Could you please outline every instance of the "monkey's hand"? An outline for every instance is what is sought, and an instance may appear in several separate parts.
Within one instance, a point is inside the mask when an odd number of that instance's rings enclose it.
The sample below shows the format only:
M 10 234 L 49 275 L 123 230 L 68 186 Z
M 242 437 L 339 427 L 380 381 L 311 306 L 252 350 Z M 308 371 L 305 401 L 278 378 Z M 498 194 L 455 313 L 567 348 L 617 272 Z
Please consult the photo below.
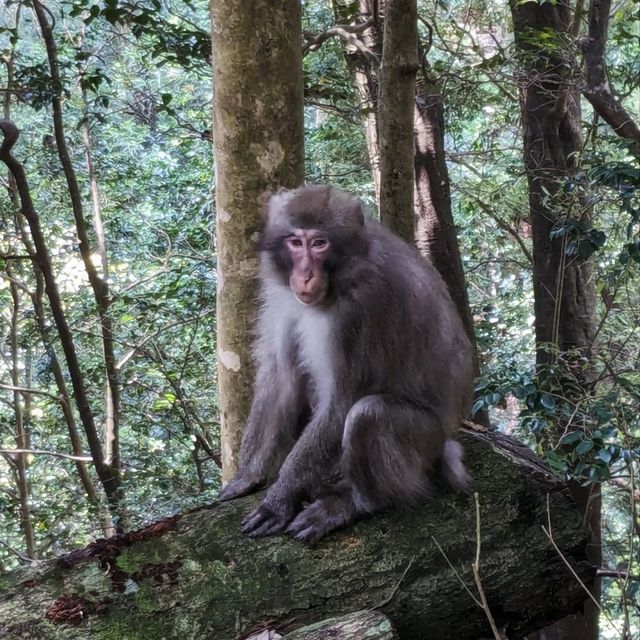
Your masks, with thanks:
M 295 515 L 295 508 L 291 505 L 285 505 L 279 504 L 276 512 L 276 507 L 267 504 L 266 499 L 262 504 L 248 514 L 242 522 L 242 532 L 252 537 L 261 537 L 271 535 L 283 531 Z
M 260 481 L 243 475 L 238 475 L 221 489 L 218 495 L 218 500 L 222 501 L 226 501 L 241 497 L 254 492 L 260 488 L 264 484 Z
M 296 539 L 313 545 L 329 532 L 344 526 L 356 516 L 351 501 L 346 501 L 339 495 L 332 495 L 317 500 L 300 512 L 285 531 Z

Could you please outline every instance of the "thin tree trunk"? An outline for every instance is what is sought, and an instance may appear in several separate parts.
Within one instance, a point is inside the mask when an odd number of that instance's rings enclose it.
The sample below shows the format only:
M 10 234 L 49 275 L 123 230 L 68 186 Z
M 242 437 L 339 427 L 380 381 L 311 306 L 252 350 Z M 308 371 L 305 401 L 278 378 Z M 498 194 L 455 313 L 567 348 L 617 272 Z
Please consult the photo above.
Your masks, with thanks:
M 221 449 L 224 481 L 229 480 L 235 472 L 243 428 L 249 409 L 253 371 L 251 360 L 250 339 L 255 311 L 257 261 L 252 246 L 261 225 L 261 203 L 269 192 L 279 186 L 294 187 L 302 183 L 304 175 L 302 54 L 301 9 L 298 0 L 283 0 L 277 3 L 266 0 L 212 0 L 211 5 L 214 67 L 214 139 L 215 143 L 218 276 L 217 316 L 218 372 L 221 418 Z
M 36 265 L 35 273 L 36 277 L 36 289 L 32 296 L 33 305 L 41 340 L 46 351 L 59 395 L 64 418 L 71 445 L 73 455 L 79 457 L 84 455 L 84 451 L 71 404 L 64 376 L 56 351 L 48 336 L 47 321 L 43 300 L 45 286 L 44 277 Z M 75 460 L 74 463 L 78 472 L 81 482 L 90 503 L 98 505 L 98 497 L 85 462 L 81 460 Z M 31 254 L 35 253 L 29 242 L 27 246 Z
M 52 82 L 55 89 L 51 97 L 56 145 L 67 183 L 73 211 L 80 252 L 94 296 L 100 320 L 105 369 L 112 407 L 110 412 L 112 423 L 105 426 L 105 449 L 110 453 L 104 459 L 118 476 L 120 475 L 119 433 L 119 416 L 120 396 L 114 349 L 112 320 L 109 309 L 111 303 L 108 283 L 105 277 L 99 275 L 91 259 L 91 245 L 89 240 L 80 191 L 65 137 L 61 97 L 62 86 L 57 55 L 57 48 L 46 10 L 41 0 L 34 0 L 33 6 L 46 48 Z
M 83 116 L 80 127 L 83 143 L 91 196 L 93 228 L 96 236 L 102 271 L 101 279 L 104 283 L 105 291 L 107 298 L 107 309 L 110 304 L 110 298 L 108 288 L 109 271 L 106 244 L 106 238 L 102 215 L 101 197 L 99 185 L 95 172 L 91 148 L 91 140 L 89 122 L 89 114 L 87 92 L 81 80 L 81 90 L 83 105 Z M 114 397 L 113 386 L 108 375 L 105 384 L 105 460 L 110 464 L 114 464 L 114 458 L 119 457 L 119 397 Z M 107 354 L 103 339 L 103 356 L 106 363 L 113 354 Z M 112 331 L 111 320 L 109 316 L 109 331 Z M 114 364 L 114 370 L 117 376 L 117 370 Z M 117 383 L 115 389 L 119 392 Z
M 20 520 L 25 542 L 26 555 L 31 558 L 35 557 L 35 545 L 29 503 L 29 486 L 26 473 L 27 467 L 27 455 L 18 453 L 13 461 L 20 506 Z M 12 383 L 13 387 L 20 387 L 18 329 L 20 301 L 18 285 L 13 280 L 14 276 L 10 263 L 5 268 L 10 281 L 10 288 L 12 303 L 10 326 L 11 371 Z M 13 391 L 13 401 L 15 425 L 14 430 L 16 449 L 29 449 L 24 425 L 20 391 Z M 7 74 L 6 92 L 3 98 L 3 118 L 9 119 L 11 111 L 11 91 L 14 80 L 15 40 L 11 45 L 8 57 L 4 58 Z M 9 172 L 8 187 L 14 213 L 18 211 L 16 204 L 15 182 Z M 21 5 L 17 5 L 15 16 L 15 28 L 17 31 L 20 21 Z
M 417 0 L 386 0 L 382 62 L 380 70 L 380 88 L 378 110 L 378 130 L 380 150 L 380 219 L 389 228 L 408 242 L 414 242 L 414 139 L 413 135 L 416 75 L 418 69 Z
M 468 337 L 473 346 L 474 376 L 481 374 L 475 334 L 458 240 L 452 212 L 449 176 L 445 156 L 444 106 L 441 94 L 424 70 L 423 76 L 418 84 L 414 117 L 414 133 L 415 155 L 414 161 L 415 181 L 415 241 L 418 248 L 434 265 L 444 280 L 459 314 Z M 484 409 L 472 417 L 477 422 L 486 426 L 490 425 L 488 412 Z
M 552 237 L 552 230 L 571 218 L 581 220 L 588 228 L 591 212 L 587 202 L 579 194 L 579 190 L 564 190 L 564 182 L 575 175 L 577 157 L 582 147 L 579 96 L 572 92 L 570 74 L 576 65 L 565 42 L 572 25 L 572 15 L 568 0 L 560 0 L 555 3 L 523 3 L 512 0 L 511 5 L 517 47 L 525 73 L 521 86 L 524 135 L 524 161 L 527 173 L 533 241 L 535 326 L 538 364 L 544 365 L 578 357 L 588 362 L 595 335 L 595 314 L 596 296 L 592 262 L 578 254 L 567 255 L 567 235 Z M 601 566 L 600 493 L 592 487 L 581 487 L 574 483 L 571 492 L 584 509 L 591 536 L 589 559 L 596 566 Z M 585 640 L 598 638 L 598 610 L 589 599 L 584 608 L 585 617 L 577 630 L 568 628 L 576 621 L 567 621 L 566 637 Z M 589 371 L 580 362 L 574 371 L 581 371 L 583 387 L 589 387 Z M 600 585 L 597 579 L 591 593 L 597 600 L 600 596 Z M 548 34 L 554 35 L 554 41 L 548 42 Z
M 380 203 L 380 155 L 378 139 L 378 73 L 379 61 L 382 56 L 382 23 L 378 14 L 384 7 L 384 0 L 357 0 L 356 4 L 357 10 L 354 18 L 353 13 L 353 0 L 334 0 L 333 5 L 336 22 L 346 24 L 353 21 L 357 24 L 373 19 L 373 24 L 359 36 L 370 54 L 366 54 L 358 48 L 351 45 L 345 45 L 344 49 L 346 62 L 351 75 L 357 98 L 359 112 L 361 116 L 366 145 L 375 189 L 376 203 Z
M 18 452 L 15 456 L 15 472 L 20 508 L 20 523 L 24 538 L 26 555 L 31 558 L 35 558 L 35 544 L 29 503 L 30 499 L 30 489 L 27 474 L 27 454 Z M 20 373 L 20 350 L 18 340 L 18 328 L 20 313 L 20 296 L 18 286 L 13 279 L 11 268 L 7 266 L 7 274 L 11 280 L 10 285 L 12 304 L 10 327 L 11 373 L 12 385 L 17 388 L 21 386 Z M 14 420 L 14 435 L 16 449 L 28 449 L 29 445 L 25 429 L 21 392 L 14 389 L 13 396 Z

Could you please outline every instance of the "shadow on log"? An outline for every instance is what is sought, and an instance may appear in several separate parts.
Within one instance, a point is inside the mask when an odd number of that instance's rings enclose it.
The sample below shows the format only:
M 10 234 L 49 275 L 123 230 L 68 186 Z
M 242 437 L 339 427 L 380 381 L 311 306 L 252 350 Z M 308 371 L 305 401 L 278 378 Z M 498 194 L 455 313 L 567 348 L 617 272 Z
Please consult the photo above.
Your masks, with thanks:
M 476 593 L 471 566 L 475 558 L 476 518 L 473 498 L 441 489 L 425 507 L 379 515 L 323 540 L 316 548 L 309 548 L 282 535 L 255 541 L 238 533 L 241 516 L 258 501 L 255 496 L 192 511 L 154 524 L 142 530 L 95 543 L 55 561 L 0 577 L 0 638 L 31 639 L 154 640 L 158 638 L 228 640 L 251 636 L 251 629 L 272 628 L 285 636 L 301 626 L 377 606 L 403 640 L 477 639 L 491 636 L 487 621 L 436 546 L 435 539 L 472 593 Z M 561 484 L 527 448 L 505 435 L 466 430 L 460 436 L 479 497 L 482 535 L 481 581 L 497 627 L 504 629 L 511 640 L 578 609 L 586 596 L 542 529 L 550 520 L 555 542 L 576 573 L 589 585 L 595 572 L 585 559 L 585 537 L 580 513 Z

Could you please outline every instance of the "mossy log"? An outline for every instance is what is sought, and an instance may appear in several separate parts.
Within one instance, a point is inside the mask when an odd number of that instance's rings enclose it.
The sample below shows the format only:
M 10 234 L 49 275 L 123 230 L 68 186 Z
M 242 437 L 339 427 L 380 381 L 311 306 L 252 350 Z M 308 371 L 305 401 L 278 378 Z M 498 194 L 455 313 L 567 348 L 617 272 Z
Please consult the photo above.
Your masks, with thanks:
M 272 628 L 282 634 L 328 618 L 375 607 L 388 617 L 401 639 L 474 639 L 490 636 L 486 615 L 469 593 L 477 594 L 471 567 L 476 555 L 476 513 L 473 495 L 460 495 L 442 487 L 425 506 L 380 514 L 330 536 L 312 549 L 283 535 L 254 541 L 239 533 L 240 517 L 258 501 L 256 496 L 187 512 L 132 533 L 97 542 L 54 561 L 0 577 L 0 638 L 122 640 L 133 639 L 228 640 L 250 637 L 252 628 Z M 589 585 L 595 572 L 585 559 L 585 539 L 581 514 L 563 486 L 527 448 L 504 435 L 467 430 L 461 436 L 480 505 L 481 548 L 480 573 L 482 586 L 495 622 L 512 640 L 578 609 L 586 596 L 566 563 Z M 557 552 L 543 529 L 550 527 Z

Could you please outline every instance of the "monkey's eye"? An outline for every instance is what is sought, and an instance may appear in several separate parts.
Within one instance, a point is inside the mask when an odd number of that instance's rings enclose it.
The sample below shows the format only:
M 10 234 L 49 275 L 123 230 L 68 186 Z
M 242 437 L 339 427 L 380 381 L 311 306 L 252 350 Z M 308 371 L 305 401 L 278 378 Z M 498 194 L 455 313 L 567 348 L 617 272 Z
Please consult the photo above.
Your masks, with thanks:
M 299 248 L 303 246 L 303 243 L 301 239 L 295 236 L 290 236 L 287 240 L 288 245 L 295 248 Z
M 317 238 L 313 240 L 311 244 L 313 248 L 319 249 L 323 249 L 327 247 L 328 245 L 328 241 L 324 238 Z

